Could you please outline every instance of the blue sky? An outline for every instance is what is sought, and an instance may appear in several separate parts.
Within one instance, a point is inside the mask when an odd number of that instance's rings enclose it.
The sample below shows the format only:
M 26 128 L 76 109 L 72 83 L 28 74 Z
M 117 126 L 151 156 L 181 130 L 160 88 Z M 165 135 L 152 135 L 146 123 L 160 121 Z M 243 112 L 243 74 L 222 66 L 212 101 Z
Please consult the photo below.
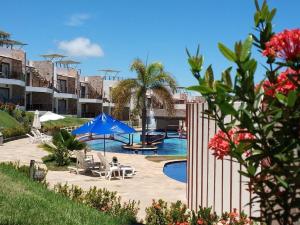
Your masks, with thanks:
M 28 58 L 34 60 L 42 59 L 38 56 L 47 53 L 64 53 L 74 55 L 70 58 L 83 62 L 80 66 L 84 75 L 93 75 L 98 74 L 97 69 L 113 68 L 120 70 L 123 76 L 135 76 L 129 69 L 130 63 L 138 57 L 144 60 L 149 54 L 149 61 L 161 61 L 165 67 L 176 79 L 181 86 L 187 86 L 195 83 L 186 61 L 185 46 L 192 50 L 200 43 L 201 51 L 205 57 L 205 66 L 212 64 L 217 75 L 229 65 L 219 52 L 216 45 L 220 41 L 231 47 L 236 40 L 244 39 L 248 33 L 252 32 L 254 5 L 252 0 L 153 0 L 149 1 L 143 0 L 54 0 L 50 1 L 32 0 L 23 1 L 15 0 L 5 1 L 1 12 L 0 29 L 11 33 L 13 38 L 29 44 L 25 48 Z M 300 9 L 300 0 L 268 0 L 271 6 L 278 8 L 278 12 L 275 21 L 275 30 L 280 31 L 286 28 L 300 28 L 299 7 Z M 257 76 L 257 80 L 261 79 L 263 70 L 259 69 Z

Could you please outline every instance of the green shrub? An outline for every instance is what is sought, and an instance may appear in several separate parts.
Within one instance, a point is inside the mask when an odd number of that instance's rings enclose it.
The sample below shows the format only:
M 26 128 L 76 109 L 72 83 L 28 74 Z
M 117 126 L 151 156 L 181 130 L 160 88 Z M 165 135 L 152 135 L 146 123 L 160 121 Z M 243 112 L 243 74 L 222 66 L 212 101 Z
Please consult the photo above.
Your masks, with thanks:
M 247 216 L 244 212 L 238 213 L 236 209 L 231 212 L 227 212 L 223 213 L 220 217 L 214 212 L 212 212 L 212 207 L 199 207 L 199 210 L 197 212 L 188 210 L 186 205 L 179 201 L 175 203 L 171 203 L 170 206 L 163 200 L 159 199 L 158 201 L 153 200 L 152 205 L 146 209 L 146 225 L 197 225 L 201 224 L 206 225 L 217 225 L 221 224 L 236 225 L 253 225 L 254 223 Z
M 177 203 L 171 203 L 169 207 L 167 203 L 161 199 L 157 201 L 153 200 L 152 204 L 150 207 L 146 208 L 146 224 L 149 225 L 155 225 L 184 224 L 184 222 L 188 220 L 188 214 L 186 214 L 187 210 L 187 206 L 180 201 L 175 202 Z
M 54 150 L 53 154 L 56 162 L 58 166 L 62 166 L 67 165 L 70 163 L 69 154 L 69 152 L 67 148 L 61 143 L 57 143 L 56 148 L 54 148 Z
M 126 221 L 130 221 L 132 223 L 137 223 L 137 218 L 136 218 L 139 208 L 138 209 L 139 202 L 133 201 L 126 202 L 122 204 L 121 201 L 121 197 L 117 196 L 117 192 L 111 192 L 106 189 L 97 189 L 96 187 L 92 187 L 85 193 L 80 187 L 73 185 L 70 187 L 66 184 L 64 185 L 58 184 L 54 186 L 55 192 L 59 193 L 75 201 L 85 204 L 102 212 L 104 212 L 112 216 L 122 218 Z
M 5 128 L 0 131 L 3 133 L 4 138 L 7 138 L 20 136 L 25 135 L 28 131 L 29 130 L 21 126 L 15 126 L 17 127 L 9 128 Z

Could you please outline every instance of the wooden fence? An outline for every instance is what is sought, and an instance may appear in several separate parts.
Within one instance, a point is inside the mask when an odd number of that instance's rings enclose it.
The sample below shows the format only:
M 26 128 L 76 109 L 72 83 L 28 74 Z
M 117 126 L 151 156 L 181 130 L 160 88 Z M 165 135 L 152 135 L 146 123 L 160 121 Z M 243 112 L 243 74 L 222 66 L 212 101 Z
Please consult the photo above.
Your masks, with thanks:
M 250 202 L 251 194 L 247 189 L 246 178 L 241 176 L 238 171 L 242 169 L 240 164 L 227 157 L 222 160 L 216 159 L 208 148 L 208 141 L 214 136 L 218 130 L 218 128 L 214 120 L 208 118 L 203 113 L 207 107 L 207 103 L 189 103 L 187 106 L 186 114 L 187 122 L 187 138 L 188 142 L 187 161 L 187 191 L 188 205 L 190 209 L 197 210 L 199 206 L 210 207 L 219 214 L 226 211 L 231 211 L 235 208 L 239 210 L 243 210 L 248 216 L 252 216 L 258 213 L 258 208 L 248 204 Z

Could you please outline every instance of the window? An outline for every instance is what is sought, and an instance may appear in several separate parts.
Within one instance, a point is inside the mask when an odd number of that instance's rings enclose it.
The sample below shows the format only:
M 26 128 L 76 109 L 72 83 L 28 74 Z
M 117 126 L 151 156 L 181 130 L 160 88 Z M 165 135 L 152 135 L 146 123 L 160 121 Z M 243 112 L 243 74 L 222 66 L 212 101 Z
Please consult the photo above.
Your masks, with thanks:
M 81 95 L 80 93 L 81 97 L 81 98 L 85 98 L 86 92 L 86 87 L 84 86 L 79 87 L 81 88 Z
M 63 93 L 67 93 L 67 85 L 66 80 L 64 80 L 58 79 L 58 90 Z
M 9 99 L 9 88 L 0 88 L 0 101 L 3 102 L 7 102 Z
M 1 63 L 0 66 L 0 70 L 1 74 L 0 72 L 0 77 L 2 77 L 9 78 L 10 66 L 10 64 L 6 63 Z

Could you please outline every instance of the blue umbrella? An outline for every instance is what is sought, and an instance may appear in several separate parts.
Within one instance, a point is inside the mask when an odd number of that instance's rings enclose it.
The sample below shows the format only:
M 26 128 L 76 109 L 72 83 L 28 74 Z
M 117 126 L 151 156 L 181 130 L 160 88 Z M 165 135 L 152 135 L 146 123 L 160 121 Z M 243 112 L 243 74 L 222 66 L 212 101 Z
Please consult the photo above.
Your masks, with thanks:
M 91 136 L 94 135 L 104 135 L 104 154 L 105 152 L 105 135 L 110 134 L 127 134 L 136 133 L 135 129 L 120 121 L 116 119 L 111 116 L 104 113 L 102 113 L 91 121 L 90 121 L 86 123 L 80 127 L 72 131 L 72 134 L 75 135 L 90 134 Z

